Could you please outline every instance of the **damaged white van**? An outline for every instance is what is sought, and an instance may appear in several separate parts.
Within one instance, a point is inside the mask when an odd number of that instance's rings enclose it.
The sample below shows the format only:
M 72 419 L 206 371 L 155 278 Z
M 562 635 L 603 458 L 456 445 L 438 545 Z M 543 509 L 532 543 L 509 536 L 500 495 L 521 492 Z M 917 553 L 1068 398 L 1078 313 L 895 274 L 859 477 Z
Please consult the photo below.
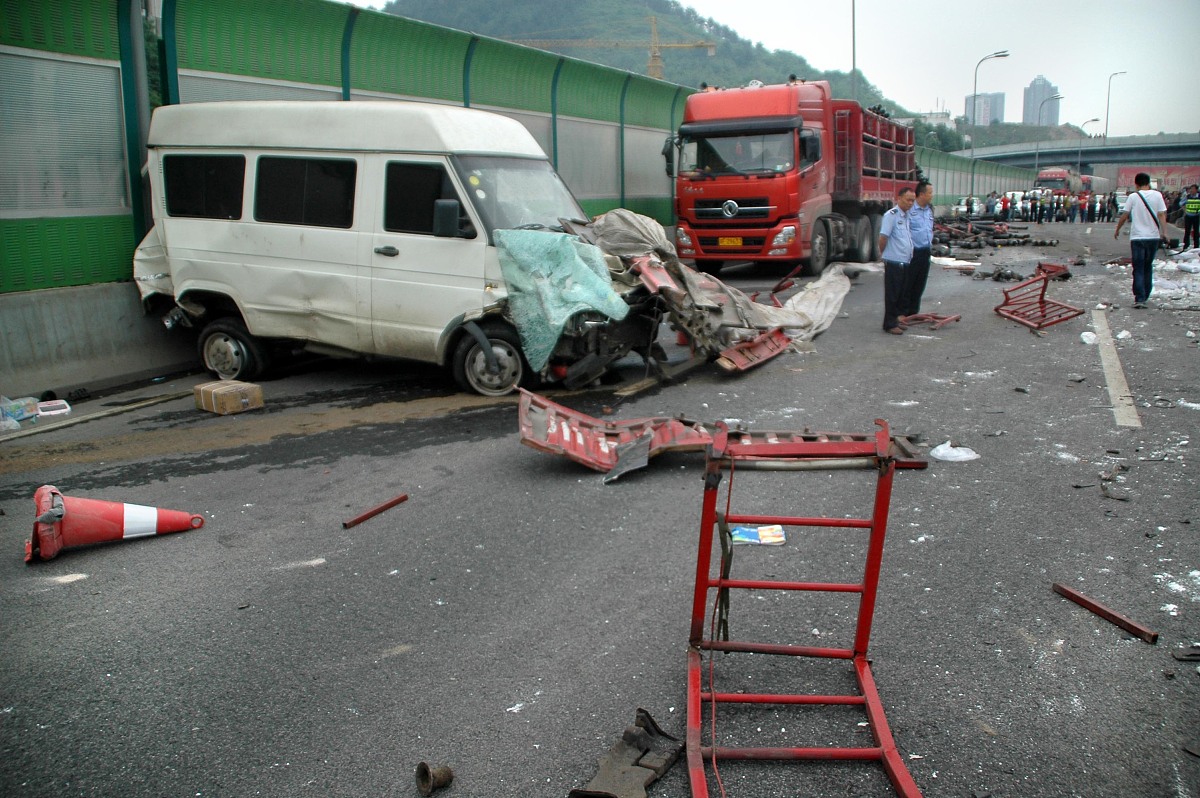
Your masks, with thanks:
M 556 230 L 587 224 L 586 216 L 529 132 L 517 120 L 478 110 L 418 102 L 242 101 L 187 104 L 157 108 L 150 127 L 148 165 L 155 225 L 134 254 L 134 276 L 147 310 L 166 309 L 165 324 L 199 329 L 198 348 L 205 367 L 224 379 L 253 379 L 276 353 L 299 349 L 337 356 L 384 356 L 436 363 L 449 368 L 462 388 L 489 395 L 502 395 L 539 377 L 583 385 L 632 350 L 649 348 L 656 334 L 658 313 L 631 312 L 619 319 L 580 312 L 565 325 L 550 354 L 534 373 L 526 359 L 506 301 L 508 293 L 496 249 L 497 230 Z M 625 294 L 629 306 L 652 299 Z

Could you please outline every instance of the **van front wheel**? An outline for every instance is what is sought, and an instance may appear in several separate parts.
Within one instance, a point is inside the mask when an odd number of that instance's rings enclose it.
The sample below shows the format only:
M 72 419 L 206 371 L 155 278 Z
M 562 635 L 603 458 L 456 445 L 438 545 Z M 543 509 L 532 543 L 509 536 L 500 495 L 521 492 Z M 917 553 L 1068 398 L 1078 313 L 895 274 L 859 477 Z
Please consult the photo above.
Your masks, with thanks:
M 525 361 L 517 333 L 507 326 L 489 325 L 482 328 L 489 343 L 495 362 L 495 370 L 489 368 L 489 358 L 475 337 L 468 333 L 464 335 L 456 347 L 452 363 L 453 375 L 460 388 L 486 396 L 500 396 L 509 394 L 528 381 L 529 369 Z
M 264 370 L 266 361 L 262 346 L 246 329 L 241 322 L 231 318 L 222 318 L 212 322 L 203 329 L 198 340 L 198 349 L 205 368 L 224 380 L 252 380 Z

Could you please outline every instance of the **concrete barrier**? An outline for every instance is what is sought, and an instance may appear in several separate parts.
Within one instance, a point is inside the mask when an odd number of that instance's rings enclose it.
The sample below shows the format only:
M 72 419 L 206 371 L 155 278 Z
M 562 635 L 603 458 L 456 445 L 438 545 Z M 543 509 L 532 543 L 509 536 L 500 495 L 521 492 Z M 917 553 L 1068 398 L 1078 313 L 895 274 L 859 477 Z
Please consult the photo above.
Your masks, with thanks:
M 144 316 L 137 290 L 132 283 L 110 283 L 97 285 L 5 294 L 0 294 L 0 393 L 13 398 L 27 396 L 40 397 L 51 391 L 61 399 L 83 389 L 92 393 L 160 375 L 200 369 L 192 331 L 165 329 L 157 316 Z

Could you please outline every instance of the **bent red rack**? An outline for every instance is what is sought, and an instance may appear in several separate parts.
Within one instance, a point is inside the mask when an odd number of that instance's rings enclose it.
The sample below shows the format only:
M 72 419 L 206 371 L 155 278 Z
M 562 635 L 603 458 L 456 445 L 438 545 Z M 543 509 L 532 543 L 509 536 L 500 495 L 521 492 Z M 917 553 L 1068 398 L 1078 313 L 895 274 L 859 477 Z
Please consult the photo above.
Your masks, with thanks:
M 708 450 L 689 642 L 686 754 L 693 798 L 709 797 L 710 774 L 720 785 L 719 762 L 726 760 L 795 761 L 799 760 L 879 762 L 896 794 L 904 798 L 918 798 L 921 794 L 893 740 L 867 656 L 881 566 L 895 465 L 887 423 L 876 419 L 876 434 L 837 439 L 740 443 L 721 424 Z M 802 533 L 807 527 L 868 531 L 862 579 L 849 582 L 784 581 L 777 579 L 731 579 L 732 551 L 730 529 L 738 525 L 779 525 Z M 729 591 L 800 591 L 811 598 L 817 592 L 849 595 L 848 604 L 854 605 L 853 594 L 858 594 L 852 645 L 846 648 L 809 646 L 729 639 Z M 826 471 L 849 469 L 875 470 L 877 476 L 869 518 L 733 513 L 733 476 L 743 471 Z M 738 747 L 718 744 L 719 707 L 731 704 L 741 705 L 737 712 L 749 711 L 749 704 L 778 707 L 849 706 L 863 708 L 875 744 L 866 746 Z M 718 690 L 714 659 L 716 652 L 789 657 L 794 660 L 850 661 L 858 692 L 842 695 L 771 693 Z M 724 511 L 717 508 L 723 472 L 727 470 Z M 720 534 L 721 556 L 713 562 L 713 542 Z M 703 739 L 706 726 L 710 730 L 707 742 Z

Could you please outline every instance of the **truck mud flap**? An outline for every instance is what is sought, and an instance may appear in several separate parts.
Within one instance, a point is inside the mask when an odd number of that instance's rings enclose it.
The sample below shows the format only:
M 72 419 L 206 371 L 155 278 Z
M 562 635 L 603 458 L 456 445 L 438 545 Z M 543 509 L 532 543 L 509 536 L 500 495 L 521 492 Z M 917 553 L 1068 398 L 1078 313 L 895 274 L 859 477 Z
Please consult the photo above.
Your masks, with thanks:
M 646 466 L 651 458 L 665 451 L 703 452 L 713 440 L 709 425 L 681 418 L 653 417 L 608 422 L 578 412 L 521 388 L 518 414 L 521 443 L 537 450 L 566 457 L 603 474 L 605 483 L 614 481 L 625 474 Z M 740 443 L 783 444 L 801 442 L 863 442 L 867 436 L 840 432 L 782 431 L 750 431 L 730 430 L 729 439 Z M 889 455 L 899 468 L 922 469 L 928 466 L 913 437 L 892 435 Z

